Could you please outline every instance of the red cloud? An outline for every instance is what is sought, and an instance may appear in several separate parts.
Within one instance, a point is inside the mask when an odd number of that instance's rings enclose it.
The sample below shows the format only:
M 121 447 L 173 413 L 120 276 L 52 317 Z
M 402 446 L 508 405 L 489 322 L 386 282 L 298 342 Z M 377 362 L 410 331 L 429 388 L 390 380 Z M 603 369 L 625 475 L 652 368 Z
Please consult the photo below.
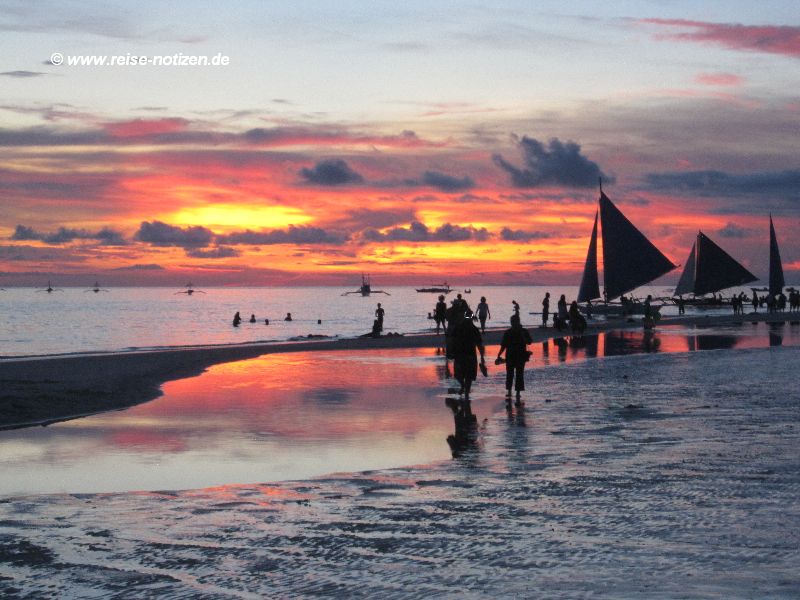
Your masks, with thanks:
M 152 120 L 138 119 L 126 121 L 106 123 L 103 128 L 112 136 L 116 138 L 142 137 L 180 132 L 186 129 L 188 122 L 186 119 L 178 118 L 166 118 Z
M 639 22 L 684 30 L 656 36 L 660 39 L 667 39 L 717 44 L 735 50 L 764 52 L 800 58 L 800 27 L 792 26 L 752 26 L 737 24 L 714 23 L 677 19 L 653 19 L 641 19 Z
M 741 77 L 733 74 L 725 73 L 701 73 L 695 76 L 695 81 L 700 84 L 712 86 L 739 86 L 744 83 L 744 79 Z

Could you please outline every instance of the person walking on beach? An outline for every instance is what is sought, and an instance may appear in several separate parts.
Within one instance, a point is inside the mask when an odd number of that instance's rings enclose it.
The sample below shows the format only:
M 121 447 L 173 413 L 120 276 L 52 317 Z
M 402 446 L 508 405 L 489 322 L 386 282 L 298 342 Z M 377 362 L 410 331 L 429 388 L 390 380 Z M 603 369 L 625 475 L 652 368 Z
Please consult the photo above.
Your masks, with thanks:
M 546 328 L 549 319 L 550 299 L 550 293 L 546 292 L 544 300 L 542 302 L 542 327 Z
M 447 306 L 445 302 L 445 296 L 441 294 L 438 298 L 438 302 L 435 306 L 433 315 L 436 323 L 436 332 L 438 336 L 440 328 L 440 326 L 444 332 L 446 325 L 446 318 Z
M 375 313 L 378 333 L 383 331 L 383 326 L 385 311 L 382 307 L 381 303 L 377 303 L 377 307 Z
M 234 327 L 238 327 L 242 320 L 240 316 L 240 314 L 237 310 L 233 318 L 233 322 L 232 323 Z
M 516 406 L 522 405 L 521 392 L 525 390 L 524 381 L 524 367 L 529 358 L 527 347 L 532 341 L 530 334 L 527 329 L 523 328 L 518 315 L 512 315 L 510 322 L 511 327 L 504 332 L 497 358 L 496 364 L 501 362 L 501 356 L 505 351 L 506 355 L 505 363 L 506 369 L 505 387 L 507 391 L 506 396 L 506 402 L 510 404 L 512 383 L 516 392 Z
M 684 315 L 685 313 L 685 301 L 682 296 L 683 295 L 679 295 L 677 301 L 676 301 L 678 308 L 678 314 L 680 315 Z
M 481 296 L 480 302 L 477 306 L 477 315 L 480 322 L 481 328 L 481 332 L 485 334 L 485 325 L 487 318 L 491 318 L 490 309 L 485 297 Z
M 752 300 L 753 312 L 757 313 L 758 308 L 759 304 L 759 299 L 755 290 L 753 290 Z
M 461 391 L 464 395 L 464 402 L 468 404 L 472 382 L 477 379 L 478 361 L 475 351 L 479 352 L 481 365 L 485 365 L 485 350 L 480 332 L 473 322 L 469 311 L 454 313 L 455 323 L 452 334 L 451 350 L 454 366 L 454 374 L 461 387 Z

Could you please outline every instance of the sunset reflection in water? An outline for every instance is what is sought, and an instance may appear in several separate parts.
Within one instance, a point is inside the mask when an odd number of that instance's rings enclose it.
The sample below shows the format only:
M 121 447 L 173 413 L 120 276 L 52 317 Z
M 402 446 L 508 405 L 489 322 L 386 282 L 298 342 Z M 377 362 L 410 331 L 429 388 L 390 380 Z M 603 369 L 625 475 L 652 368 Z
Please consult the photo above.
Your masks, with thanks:
M 41 427 L 0 432 L 0 493 L 125 491 L 185 489 L 235 483 L 260 483 L 290 479 L 303 479 L 339 471 L 357 471 L 425 463 L 452 458 L 447 438 L 454 433 L 453 412 L 445 406 L 445 398 L 456 396 L 444 357 L 431 348 L 417 349 L 276 354 L 214 366 L 199 376 L 165 383 L 162 398 L 131 408 Z M 529 409 L 534 410 L 541 391 L 536 389 L 536 370 L 564 362 L 645 353 L 683 353 L 703 350 L 760 348 L 800 344 L 800 326 L 743 325 L 739 327 L 713 330 L 662 328 L 653 333 L 631 330 L 536 343 L 531 346 Z M 480 377 L 473 390 L 473 409 L 480 421 L 503 410 L 503 368 L 490 364 L 489 379 Z M 497 354 L 497 346 L 487 348 L 488 363 Z

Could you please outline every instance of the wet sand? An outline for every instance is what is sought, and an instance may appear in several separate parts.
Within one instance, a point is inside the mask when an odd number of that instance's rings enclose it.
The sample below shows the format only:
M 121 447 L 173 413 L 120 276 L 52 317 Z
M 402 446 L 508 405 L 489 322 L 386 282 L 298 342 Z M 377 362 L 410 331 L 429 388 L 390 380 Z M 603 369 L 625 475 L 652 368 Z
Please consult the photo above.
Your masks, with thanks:
M 293 342 L 237 345 L 184 347 L 148 351 L 0 359 L 0 429 L 42 425 L 104 411 L 120 409 L 151 400 L 160 395 L 160 386 L 166 381 L 198 375 L 211 365 L 250 358 L 266 354 L 305 351 L 325 352 L 377 348 L 434 348 L 442 343 L 443 337 L 429 333 L 399 336 L 384 336 L 380 338 L 316 339 Z M 670 325 L 708 327 L 732 323 L 797 321 L 800 315 L 788 313 L 772 314 L 761 313 L 756 315 L 732 316 L 694 316 L 662 319 L 660 326 Z M 630 322 L 619 320 L 596 322 L 587 327 L 587 334 L 616 329 L 641 328 L 641 317 Z M 534 342 L 571 335 L 567 331 L 559 332 L 552 328 L 529 327 Z M 499 344 L 502 329 L 487 331 L 484 339 L 486 344 Z
M 527 408 L 504 411 L 502 398 L 479 386 L 488 410 L 478 416 L 479 428 L 467 435 L 451 461 L 379 472 L 333 475 L 307 481 L 257 485 L 233 485 L 189 491 L 158 491 L 128 494 L 62 494 L 0 499 L 0 596 L 8 598 L 53 597 L 178 598 L 346 597 L 365 598 L 797 598 L 800 591 L 800 467 L 797 407 L 800 352 L 796 347 L 627 356 L 554 366 L 534 372 Z

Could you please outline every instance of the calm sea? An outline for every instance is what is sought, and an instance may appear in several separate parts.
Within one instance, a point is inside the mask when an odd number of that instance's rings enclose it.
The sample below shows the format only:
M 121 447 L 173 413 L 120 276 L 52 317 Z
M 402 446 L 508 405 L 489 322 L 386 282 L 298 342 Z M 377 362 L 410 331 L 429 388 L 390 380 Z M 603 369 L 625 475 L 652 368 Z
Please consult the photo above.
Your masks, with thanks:
M 427 318 L 436 303 L 437 294 L 418 293 L 411 287 L 382 287 L 391 295 L 373 294 L 370 298 L 357 295 L 341 296 L 349 289 L 330 287 L 255 287 L 251 288 L 197 288 L 206 293 L 178 294 L 179 289 L 157 288 L 114 288 L 97 293 L 78 288 L 68 288 L 50 293 L 28 288 L 13 288 L 0 291 L 0 356 L 15 356 L 114 351 L 202 344 L 229 344 L 284 340 L 311 335 L 354 337 L 370 331 L 377 302 L 381 302 L 386 311 L 384 331 L 406 333 L 430 331 L 433 322 Z M 474 310 L 482 295 L 486 297 L 491 309 L 490 326 L 504 326 L 512 312 L 512 299 L 520 303 L 524 323 L 529 326 L 540 323 L 539 311 L 546 290 L 552 295 L 551 311 L 560 293 L 571 299 L 578 293 L 576 287 L 506 286 L 473 287 L 465 297 Z M 669 296 L 672 288 L 653 287 L 639 289 L 639 295 Z M 244 321 L 237 329 L 231 325 L 233 316 L 239 310 Z M 675 314 L 675 306 L 666 306 L 662 314 Z M 292 313 L 292 322 L 283 321 L 287 313 Z M 251 314 L 255 315 L 256 323 L 248 323 Z M 454 292 L 448 295 L 448 302 L 456 297 Z

